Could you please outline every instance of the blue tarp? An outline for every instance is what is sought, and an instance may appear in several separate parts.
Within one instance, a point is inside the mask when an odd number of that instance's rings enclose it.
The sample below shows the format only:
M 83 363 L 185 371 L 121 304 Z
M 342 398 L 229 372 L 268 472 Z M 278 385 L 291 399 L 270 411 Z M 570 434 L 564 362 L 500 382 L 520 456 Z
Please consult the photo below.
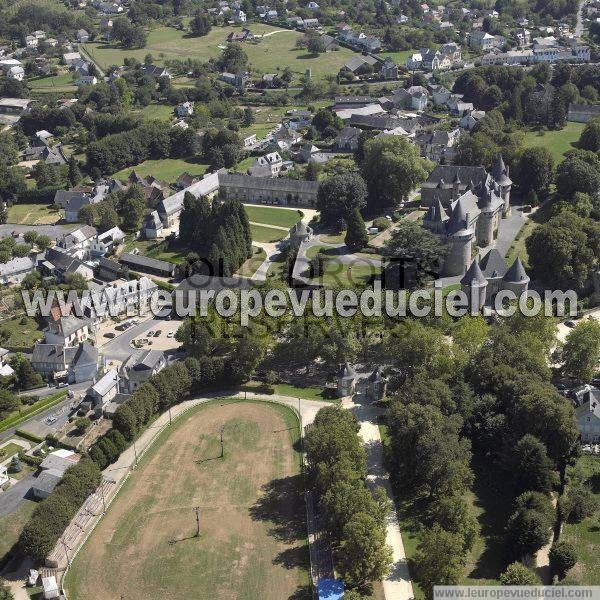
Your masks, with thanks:
M 344 596 L 344 584 L 342 580 L 328 579 L 321 579 L 318 583 L 318 594 L 319 600 L 342 600 Z

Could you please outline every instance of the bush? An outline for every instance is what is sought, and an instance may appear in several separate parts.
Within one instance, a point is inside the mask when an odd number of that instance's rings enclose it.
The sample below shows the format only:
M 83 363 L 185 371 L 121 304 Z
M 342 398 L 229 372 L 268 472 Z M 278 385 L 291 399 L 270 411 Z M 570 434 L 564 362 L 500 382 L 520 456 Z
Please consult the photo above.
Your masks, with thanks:
M 562 499 L 560 507 L 562 517 L 566 520 L 572 523 L 579 523 L 585 518 L 593 516 L 598 507 L 598 503 L 592 491 L 585 487 L 581 486 L 570 487 L 567 493 Z
M 553 544 L 549 554 L 550 566 L 553 575 L 557 575 L 560 579 L 564 579 L 567 573 L 577 562 L 577 555 L 575 547 L 570 543 L 563 541 L 558 541 Z
M 380 230 L 384 230 L 390 227 L 390 222 L 387 218 L 383 217 L 380 217 L 373 220 L 372 226 L 377 228 Z

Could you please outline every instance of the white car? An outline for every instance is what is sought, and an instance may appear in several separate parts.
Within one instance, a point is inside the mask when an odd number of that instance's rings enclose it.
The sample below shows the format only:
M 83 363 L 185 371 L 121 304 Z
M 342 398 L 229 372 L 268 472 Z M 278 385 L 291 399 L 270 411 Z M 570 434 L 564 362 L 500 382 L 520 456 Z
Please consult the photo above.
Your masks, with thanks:
M 173 338 L 175 334 L 175 332 L 171 331 L 169 333 L 168 331 L 167 338 Z

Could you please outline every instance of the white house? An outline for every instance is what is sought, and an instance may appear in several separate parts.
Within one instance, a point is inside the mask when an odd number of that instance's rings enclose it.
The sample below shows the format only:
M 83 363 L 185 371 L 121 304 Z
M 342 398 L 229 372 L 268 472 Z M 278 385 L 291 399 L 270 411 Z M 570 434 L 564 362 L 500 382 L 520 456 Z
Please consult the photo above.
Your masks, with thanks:
M 600 389 L 593 387 L 589 385 L 585 385 L 572 393 L 575 406 L 576 419 L 582 442 L 587 444 L 600 442 Z
M 0 377 L 9 377 L 13 375 L 14 371 L 10 365 L 6 363 L 6 358 L 9 353 L 7 349 L 0 347 Z
M 90 254 L 95 257 L 104 256 L 112 252 L 114 248 L 124 240 L 125 236 L 124 232 L 119 227 L 115 227 L 97 236 L 92 240 L 90 247 Z
M 80 87 L 87 86 L 93 86 L 97 84 L 98 82 L 96 76 L 85 75 L 81 75 L 75 82 L 76 86 Z
M 23 81 L 25 78 L 25 72 L 22 66 L 13 66 L 8 70 L 6 74 L 7 78 L 19 81 Z
M 247 20 L 247 16 L 245 12 L 240 9 L 237 9 L 233 14 L 233 18 L 234 22 L 238 23 L 245 23 Z
M 27 274 L 33 271 L 35 267 L 35 262 L 28 256 L 24 257 L 16 257 L 6 263 L 0 264 L 0 284 L 6 285 L 13 284 L 20 284 Z
M 77 62 L 81 60 L 81 56 L 79 52 L 70 52 L 63 54 L 62 59 L 64 64 L 68 66 L 70 66 Z
M 89 41 L 90 35 L 85 29 L 81 29 L 79 30 L 78 30 L 76 35 L 78 43 L 86 43 Z
M 176 112 L 177 116 L 181 118 L 189 116 L 193 114 L 194 110 L 194 102 L 187 101 L 180 104 L 176 107 Z
M 74 347 L 87 340 L 90 334 L 89 321 L 78 318 L 74 316 L 64 316 L 50 323 L 44 333 L 46 344 L 59 344 L 65 347 Z

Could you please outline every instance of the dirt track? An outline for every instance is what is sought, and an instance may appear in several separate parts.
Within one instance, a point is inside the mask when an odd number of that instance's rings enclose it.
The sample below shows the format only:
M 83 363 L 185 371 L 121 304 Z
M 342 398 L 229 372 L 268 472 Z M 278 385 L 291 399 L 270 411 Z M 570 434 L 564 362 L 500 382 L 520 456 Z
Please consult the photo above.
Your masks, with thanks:
M 291 597 L 307 581 L 306 568 L 307 554 L 304 523 L 304 506 L 299 491 L 297 456 L 292 451 L 292 420 L 283 416 L 283 409 L 256 403 L 235 403 L 222 405 L 217 402 L 204 405 L 184 417 L 174 430 L 168 430 L 144 458 L 78 556 L 67 578 L 66 587 L 70 600 L 105 599 L 170 599 L 197 598 L 221 600 L 246 599 L 282 600 Z M 194 537 L 196 526 L 194 509 L 200 507 L 201 538 Z M 224 426 L 225 458 L 220 458 L 219 430 Z

